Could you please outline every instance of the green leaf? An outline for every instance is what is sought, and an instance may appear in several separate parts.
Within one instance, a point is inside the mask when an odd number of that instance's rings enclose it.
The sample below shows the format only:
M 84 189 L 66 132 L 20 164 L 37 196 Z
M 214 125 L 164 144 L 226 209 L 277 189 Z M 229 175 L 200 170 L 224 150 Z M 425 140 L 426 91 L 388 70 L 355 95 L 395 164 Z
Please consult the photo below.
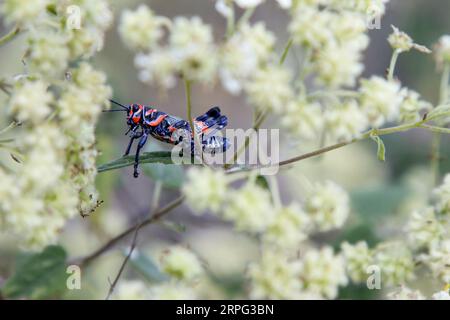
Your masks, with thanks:
M 168 280 L 168 278 L 165 274 L 161 272 L 157 266 L 151 258 L 137 250 L 135 250 L 130 258 L 130 265 L 133 267 L 149 281 L 152 282 L 162 282 Z M 124 250 L 124 255 L 128 255 L 128 250 Z
M 182 233 L 186 232 L 186 225 L 185 225 L 181 223 L 165 220 L 164 220 L 160 222 L 161 225 L 173 231 L 178 233 Z
M 155 181 L 161 182 L 164 187 L 172 189 L 176 189 L 180 187 L 183 183 L 184 179 L 184 172 L 181 166 L 177 165 L 169 164 L 153 163 L 155 164 L 150 164 L 143 166 L 143 171 Z
M 377 135 L 372 135 L 371 133 L 371 139 L 377 143 L 377 156 L 379 160 L 384 162 L 385 160 L 385 146 L 383 140 Z
M 435 108 L 428 113 L 426 118 L 428 122 L 429 121 L 430 121 L 450 116 L 450 104 L 446 104 L 448 105 L 442 105 Z
M 141 155 L 139 159 L 140 163 L 155 163 L 172 164 L 171 152 L 167 151 L 158 151 L 156 152 L 146 152 Z M 100 165 L 97 168 L 98 172 L 102 172 L 115 169 L 126 167 L 134 164 L 135 156 L 130 155 L 112 161 L 108 163 Z
M 18 262 L 16 267 L 16 271 L 14 275 L 6 281 L 1 290 L 2 295 L 8 298 L 13 298 L 28 297 L 34 299 L 40 299 L 52 297 L 63 291 L 66 285 L 66 279 L 67 277 L 65 264 L 66 256 L 65 250 L 59 246 L 48 246 L 40 253 L 23 256 Z
M 258 175 L 256 178 L 256 185 L 257 185 L 262 188 L 266 190 L 270 191 L 270 186 L 268 181 L 267 178 L 261 175 Z

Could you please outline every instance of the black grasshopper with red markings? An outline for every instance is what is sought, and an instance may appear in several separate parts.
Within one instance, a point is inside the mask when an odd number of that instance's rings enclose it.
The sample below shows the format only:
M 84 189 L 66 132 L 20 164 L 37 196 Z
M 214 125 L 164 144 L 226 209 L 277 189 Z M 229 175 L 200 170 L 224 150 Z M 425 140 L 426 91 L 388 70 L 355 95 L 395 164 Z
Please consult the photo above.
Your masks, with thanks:
M 160 111 L 153 107 L 139 104 L 132 104 L 125 106 L 115 101 L 109 100 L 113 103 L 124 108 L 120 110 L 107 110 L 110 111 L 123 111 L 127 113 L 126 121 L 129 128 L 126 134 L 130 134 L 130 140 L 124 155 L 125 156 L 129 154 L 134 141 L 138 139 L 138 143 L 135 156 L 134 171 L 134 176 L 136 179 L 139 175 L 138 167 L 139 165 L 139 156 L 142 149 L 146 143 L 149 136 L 161 141 L 171 144 L 176 145 L 183 142 L 183 135 L 178 135 L 179 130 L 184 130 L 189 133 L 190 141 L 191 154 L 194 154 L 194 134 L 191 129 L 188 121 Z M 214 135 L 217 131 L 222 129 L 227 125 L 228 121 L 227 117 L 221 114 L 220 108 L 216 106 L 210 109 L 205 113 L 193 119 L 195 130 L 201 144 L 203 152 L 214 153 L 223 152 L 227 150 L 229 146 L 229 142 L 225 137 Z

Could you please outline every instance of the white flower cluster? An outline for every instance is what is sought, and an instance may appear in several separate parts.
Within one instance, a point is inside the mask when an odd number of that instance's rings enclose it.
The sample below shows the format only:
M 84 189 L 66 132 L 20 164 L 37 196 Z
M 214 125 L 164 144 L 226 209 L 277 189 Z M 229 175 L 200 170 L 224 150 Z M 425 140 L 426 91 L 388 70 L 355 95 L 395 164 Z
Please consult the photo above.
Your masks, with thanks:
M 299 1 L 292 12 L 292 19 L 289 28 L 293 38 L 296 42 L 304 46 L 313 52 L 312 59 L 312 66 L 316 74 L 318 83 L 331 87 L 352 86 L 355 84 L 357 78 L 363 70 L 363 66 L 361 62 L 362 52 L 368 46 L 369 40 L 367 34 L 367 17 L 364 11 L 362 14 L 357 8 L 351 5 L 345 6 L 335 4 L 333 10 L 323 6 L 324 1 Z
M 239 8 L 245 9 L 253 9 L 266 1 L 264 0 L 216 0 L 216 10 L 220 13 L 225 17 L 229 17 L 232 13 L 232 7 L 234 2 Z M 288 9 L 292 6 L 293 0 L 276 0 L 280 6 L 280 7 L 284 9 Z
M 414 290 L 403 285 L 395 291 L 391 292 L 387 295 L 387 298 L 391 300 L 424 300 L 427 298 L 418 290 Z M 431 299 L 434 300 L 450 300 L 450 296 L 448 288 L 447 290 L 443 290 L 436 293 L 432 295 Z
M 183 188 L 189 206 L 200 213 L 209 210 L 223 218 L 234 223 L 237 230 L 259 234 L 263 234 L 263 239 L 266 243 L 275 245 L 281 248 L 293 248 L 307 238 L 307 234 L 314 231 L 328 231 L 334 229 L 341 228 L 345 222 L 350 212 L 348 194 L 338 185 L 330 181 L 320 184 L 316 184 L 307 194 L 303 208 L 298 203 L 293 203 L 288 206 L 277 206 L 272 203 L 271 193 L 254 182 L 250 180 L 241 187 L 237 189 L 228 188 L 229 181 L 227 176 L 219 170 L 214 171 L 209 168 L 191 168 L 188 173 L 188 178 Z
M 450 175 L 446 174 L 443 183 L 433 191 L 432 195 L 434 198 L 433 206 L 429 206 L 422 210 L 413 211 L 406 226 L 406 230 L 412 247 L 419 253 L 418 260 L 428 267 L 434 277 L 446 284 L 450 283 L 450 270 L 449 266 L 450 258 L 450 219 L 449 215 L 450 209 L 449 202 L 450 204 Z
M 266 65 L 270 60 L 273 50 L 275 42 L 275 37 L 272 33 L 268 31 L 263 23 L 259 22 L 254 25 L 244 24 L 226 41 L 220 51 L 220 64 L 219 75 L 223 85 L 226 90 L 233 94 L 239 94 L 246 83 L 250 85 L 255 72 Z M 286 80 L 280 85 L 289 85 Z M 273 82 L 275 83 L 281 79 Z
M 248 273 L 251 280 L 251 289 L 250 296 L 254 299 L 265 299 L 269 298 L 274 299 L 294 299 L 299 296 L 302 289 L 302 283 L 300 279 L 300 273 L 301 267 L 299 263 L 288 260 L 287 257 L 279 252 L 271 250 L 265 250 L 259 262 L 251 264 L 249 267 Z
M 86 62 L 79 62 L 78 67 L 68 70 L 69 62 L 92 56 L 102 41 L 104 32 L 111 22 L 112 14 L 105 1 L 89 1 L 81 0 L 71 1 L 81 10 L 83 28 L 75 30 L 68 27 L 67 9 L 69 4 L 64 1 L 33 1 L 33 5 L 17 0 L 7 0 L 0 6 L 0 10 L 7 18 L 8 23 L 14 22 L 21 26 L 26 26 L 28 41 L 27 54 L 23 57 L 31 73 L 16 78 L 12 91 L 7 103 L 7 111 L 14 120 L 23 123 L 23 129 L 16 142 L 20 163 L 14 170 L 0 172 L 1 178 L 0 196 L 2 200 L 0 206 L 0 220 L 5 228 L 22 238 L 21 244 L 28 248 L 37 250 L 48 244 L 55 243 L 59 233 L 69 218 L 84 210 L 88 211 L 96 205 L 96 193 L 94 183 L 96 172 L 95 160 L 96 156 L 94 128 L 102 108 L 111 94 L 111 90 L 106 84 L 105 74 L 95 70 Z
M 445 35 L 441 37 L 437 43 L 434 48 L 435 58 L 438 65 L 442 66 L 445 64 L 450 64 L 450 35 Z
M 327 135 L 329 140 L 344 141 L 349 141 L 353 138 L 358 137 L 368 126 L 368 121 L 367 117 L 356 101 L 354 99 L 345 101 L 339 105 L 331 108 L 324 113 L 325 121 L 325 126 L 327 129 Z
M 204 273 L 203 267 L 197 256 L 189 250 L 181 246 L 173 246 L 163 252 L 160 261 L 159 268 L 170 278 L 161 283 L 146 286 L 144 282 L 137 280 L 121 280 L 114 293 L 113 298 L 119 300 L 187 300 L 196 299 L 197 295 L 193 287 L 195 283 Z
M 37 0 L 32 2 L 25 0 L 5 0 L 0 7 L 0 11 L 4 14 L 8 23 L 14 23 L 12 22 L 21 23 L 26 25 L 31 23 L 44 14 L 48 5 L 53 1 L 49 0 Z
M 174 246 L 169 249 L 162 255 L 161 260 L 161 269 L 166 273 L 172 277 L 181 280 L 191 280 L 196 278 L 203 273 L 203 268 L 201 264 L 196 255 L 194 255 L 191 251 L 180 246 Z
M 134 63 L 139 70 L 140 81 L 156 84 L 166 89 L 173 87 L 176 83 L 176 77 L 180 75 L 188 80 L 204 83 L 209 83 L 214 80 L 217 67 L 217 50 L 214 44 L 211 27 L 203 23 L 199 17 L 188 18 L 182 17 L 177 17 L 172 21 L 165 17 L 157 16 L 145 5 L 141 5 L 134 11 L 126 10 L 122 15 L 119 27 L 119 34 L 126 45 L 137 53 Z M 168 43 L 164 45 L 160 43 L 165 34 L 164 27 L 168 29 Z
M 401 286 L 397 291 L 390 292 L 386 297 L 390 300 L 424 300 L 426 299 L 424 295 L 418 290 L 414 290 L 409 288 L 405 286 Z
M 373 265 L 379 267 L 381 271 L 383 285 L 388 287 L 403 284 L 410 280 L 414 279 L 414 270 L 415 264 L 412 253 L 406 246 L 399 242 L 387 242 L 379 243 L 375 248 L 369 249 L 366 242 L 359 242 L 353 245 L 346 242 L 341 245 L 342 253 L 345 259 L 345 264 L 348 276 L 355 283 L 364 283 L 368 277 L 368 267 Z
M 374 127 L 379 127 L 389 121 L 394 121 L 398 119 L 400 107 L 402 102 L 402 98 L 400 92 L 401 87 L 399 83 L 394 81 L 389 81 L 377 76 L 374 76 L 369 79 L 363 79 L 361 82 L 361 86 L 360 90 L 361 94 L 361 107 L 366 114 L 369 122 Z
M 227 178 L 223 173 L 206 168 L 192 168 L 188 173 L 188 179 L 183 188 L 189 205 L 193 208 L 200 206 L 203 210 L 210 210 L 224 219 L 232 222 L 237 230 L 258 235 L 263 247 L 261 259 L 250 265 L 248 275 L 251 281 L 251 297 L 256 298 L 336 298 L 338 286 L 347 283 L 343 256 L 333 254 L 331 248 L 326 247 L 321 250 L 309 249 L 304 257 L 293 258 L 292 254 L 300 245 L 305 243 L 312 232 L 325 231 L 342 227 L 349 213 L 349 203 L 348 194 L 337 185 L 329 181 L 322 184 L 316 184 L 306 197 L 304 206 L 294 202 L 287 206 L 273 204 L 273 197 L 278 197 L 254 182 L 251 176 L 244 185 L 237 189 L 228 188 Z
M 414 49 L 420 52 L 425 53 L 431 53 L 431 51 L 427 48 L 423 46 L 414 43 L 412 39 L 409 35 L 404 32 L 400 31 L 397 27 L 392 26 L 393 30 L 393 33 L 388 37 L 388 41 L 392 48 L 398 52 L 400 53 L 403 52 L 409 51 L 412 49 Z
M 252 298 L 259 299 L 334 299 L 337 295 L 339 286 L 346 286 L 347 280 L 343 258 L 339 255 L 335 255 L 330 247 L 325 247 L 319 250 L 313 249 L 309 249 L 304 256 L 297 259 L 290 259 L 279 252 L 273 251 L 269 249 L 264 251 L 260 261 L 253 263 L 249 266 L 248 274 L 251 280 L 251 290 L 250 294 Z
M 348 194 L 338 185 L 331 181 L 327 181 L 322 184 L 315 184 L 312 189 L 308 193 L 305 200 L 305 210 L 311 218 L 319 231 L 327 231 L 338 228 L 341 228 L 344 224 L 350 212 Z
M 361 241 L 353 245 L 349 244 L 348 242 L 344 242 L 341 246 L 341 250 L 344 258 L 348 276 L 355 283 L 360 283 L 364 282 L 367 278 L 367 274 L 366 270 L 372 263 L 372 254 L 366 242 Z
M 282 126 L 289 130 L 290 133 L 295 137 L 311 140 L 318 137 L 324 125 L 321 106 L 319 103 L 310 103 L 303 98 L 299 98 L 289 102 L 284 109 L 281 121 Z

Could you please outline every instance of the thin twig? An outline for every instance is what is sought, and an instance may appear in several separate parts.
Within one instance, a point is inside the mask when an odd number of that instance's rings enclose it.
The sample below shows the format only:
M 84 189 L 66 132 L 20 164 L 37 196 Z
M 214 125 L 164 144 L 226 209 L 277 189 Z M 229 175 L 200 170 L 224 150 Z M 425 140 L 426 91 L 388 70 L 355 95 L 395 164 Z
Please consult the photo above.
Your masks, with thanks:
M 134 231 L 139 224 L 136 224 L 113 238 L 92 253 L 84 257 L 76 259 L 68 264 L 73 264 L 81 266 L 85 266 L 87 265 L 97 258 L 102 255 Z M 185 197 L 182 195 L 168 204 L 164 207 L 160 209 L 155 211 L 152 216 L 142 222 L 140 228 L 142 228 L 157 221 L 172 210 L 183 203 Z
M 391 81 L 394 79 L 394 74 L 397 61 L 401 51 L 397 49 L 398 50 L 394 50 L 392 55 L 390 64 L 387 77 L 388 80 Z
M 419 128 L 431 130 L 431 128 L 436 129 L 438 127 L 433 127 L 425 126 L 425 123 L 429 120 L 425 119 L 416 123 L 407 124 L 398 126 L 381 129 L 373 129 L 366 132 L 360 136 L 351 140 L 344 142 L 336 143 L 336 144 L 321 148 L 314 151 L 290 158 L 279 162 L 274 164 L 264 165 L 259 165 L 251 167 L 239 168 L 233 168 L 227 171 L 228 174 L 232 173 L 256 170 L 273 167 L 278 167 L 285 166 L 307 159 L 318 156 L 333 150 L 361 141 L 365 140 L 371 137 L 371 135 L 381 136 L 411 130 L 409 129 Z
M 21 28 L 20 27 L 16 25 L 11 31 L 2 37 L 0 39 L 0 46 L 5 44 L 10 41 L 14 39 L 16 35 L 17 35 L 21 32 Z
M 142 223 L 140 223 L 136 226 L 135 230 L 134 235 L 131 246 L 129 252 L 123 261 L 119 270 L 113 282 L 111 284 L 110 282 L 110 287 L 107 295 L 105 299 L 105 300 L 109 300 L 112 295 L 117 284 L 125 268 L 125 267 L 129 260 L 137 244 L 138 233 L 141 227 L 142 227 Z
M 435 131 L 433 135 L 431 147 L 431 168 L 433 175 L 433 181 L 435 186 L 439 183 L 440 177 L 440 170 L 441 148 L 441 133 Z M 449 92 L 450 68 L 450 64 L 446 62 L 441 78 L 440 89 L 439 93 L 440 95 L 440 99 L 439 104 L 443 105 L 447 103 Z

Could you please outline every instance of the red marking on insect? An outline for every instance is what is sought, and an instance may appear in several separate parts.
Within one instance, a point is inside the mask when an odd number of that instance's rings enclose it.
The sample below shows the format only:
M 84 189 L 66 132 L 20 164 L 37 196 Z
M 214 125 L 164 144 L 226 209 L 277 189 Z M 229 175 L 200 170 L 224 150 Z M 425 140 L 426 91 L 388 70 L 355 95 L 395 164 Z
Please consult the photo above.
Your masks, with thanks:
M 163 115 L 161 115 L 156 119 L 155 120 L 150 122 L 149 125 L 153 127 L 159 125 L 167 116 L 167 114 Z

